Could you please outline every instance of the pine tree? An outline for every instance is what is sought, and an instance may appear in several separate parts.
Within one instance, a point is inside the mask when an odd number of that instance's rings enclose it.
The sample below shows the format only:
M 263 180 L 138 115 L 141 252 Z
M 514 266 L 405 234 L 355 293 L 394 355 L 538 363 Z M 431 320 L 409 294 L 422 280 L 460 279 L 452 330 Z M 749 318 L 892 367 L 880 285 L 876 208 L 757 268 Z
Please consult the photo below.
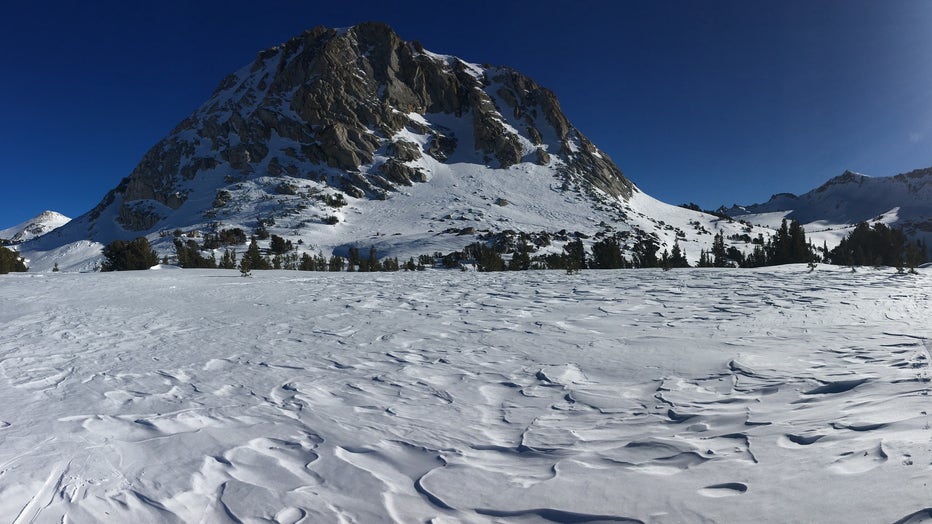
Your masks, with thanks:
M 236 253 L 235 249 L 231 250 L 225 249 L 220 262 L 219 266 L 224 269 L 232 269 L 236 268 Z
M 381 271 L 381 266 L 379 260 L 377 256 L 376 248 L 374 246 L 370 246 L 368 258 L 364 263 L 368 269 L 365 270 L 372 272 Z
M 711 253 L 713 259 L 711 264 L 715 267 L 729 267 L 727 252 L 724 243 L 724 238 L 723 234 L 720 230 L 714 237 Z
M 924 257 L 924 249 L 921 243 L 917 242 L 911 242 L 907 247 L 904 259 L 906 265 L 909 269 L 911 274 L 915 274 L 918 266 L 923 263 Z
M 273 254 L 281 255 L 292 250 L 293 246 L 290 240 L 287 241 L 283 238 L 277 235 L 271 235 L 270 246 L 269 251 Z
M 270 268 L 270 264 L 269 260 L 263 257 L 258 246 L 256 238 L 253 237 L 241 262 L 241 267 L 245 261 L 245 264 L 249 271 L 254 270 L 266 270 Z
M 210 257 L 204 257 L 201 253 L 196 241 L 190 240 L 184 242 L 179 238 L 174 239 L 174 245 L 179 266 L 186 268 L 204 268 L 215 269 L 217 265 L 215 254 L 211 253 Z
M 566 268 L 568 273 L 571 272 L 576 272 L 587 267 L 586 253 L 581 239 L 577 238 L 577 239 L 564 245 L 564 251 L 567 258 Z
M 625 267 L 625 261 L 621 251 L 621 247 L 616 237 L 612 236 L 592 244 L 592 256 L 591 267 L 598 269 L 616 269 Z
M 464 258 L 474 260 L 478 271 L 484 272 L 505 271 L 505 263 L 502 257 L 489 246 L 480 242 L 476 242 L 465 247 L 463 253 Z
M 111 271 L 142 270 L 147 269 L 158 264 L 158 257 L 145 237 L 139 237 L 129 242 L 118 240 L 114 241 L 103 248 L 103 254 L 106 260 L 101 267 L 101 271 Z
M 687 259 L 684 252 L 681 249 L 679 245 L 678 240 L 675 240 L 671 253 L 669 263 L 670 267 L 675 268 L 686 268 L 690 267 Z
M 317 269 L 315 259 L 311 255 L 307 253 L 302 253 L 301 260 L 298 269 L 302 271 L 314 271 Z
M 28 271 L 24 260 L 16 251 L 0 246 L 0 274 L 6 274 L 12 272 L 23 272 Z
M 659 247 L 656 241 L 650 237 L 641 237 L 635 245 L 633 250 L 636 267 L 643 268 L 652 268 L 658 266 L 657 254 Z
M 360 264 L 359 252 L 358 248 L 354 247 L 350 247 L 348 251 L 348 264 L 347 271 L 350 272 L 355 271 Z
M 791 221 L 789 228 L 789 263 L 802 263 L 809 262 L 812 257 L 809 245 L 806 238 L 804 229 L 796 219 Z

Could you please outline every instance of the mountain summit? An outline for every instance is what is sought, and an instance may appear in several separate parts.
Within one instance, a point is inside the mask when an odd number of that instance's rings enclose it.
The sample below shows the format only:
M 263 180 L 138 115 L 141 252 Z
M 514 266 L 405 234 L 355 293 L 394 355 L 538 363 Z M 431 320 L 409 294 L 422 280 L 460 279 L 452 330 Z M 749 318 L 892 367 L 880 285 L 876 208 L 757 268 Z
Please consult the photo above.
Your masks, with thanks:
M 848 171 L 827 181 L 819 187 L 801 195 L 786 193 L 774 195 L 766 203 L 720 209 L 730 216 L 765 226 L 774 227 L 784 218 L 798 220 L 814 238 L 825 240 L 831 244 L 848 232 L 859 222 L 882 222 L 889 226 L 903 229 L 908 238 L 930 242 L 932 238 L 932 168 L 925 168 L 889 177 L 872 177 Z
M 8 228 L 0 230 L 0 244 L 18 244 L 41 236 L 69 222 L 70 218 L 55 211 L 46 210 L 34 217 L 24 222 Z
M 344 30 L 317 27 L 279 46 L 260 52 L 253 63 L 224 79 L 208 101 L 147 153 L 138 166 L 88 215 L 91 223 L 109 215 L 126 231 L 146 232 L 157 226 L 174 225 L 170 217 L 178 211 L 220 219 L 230 214 L 226 194 L 236 197 L 237 184 L 258 175 L 271 177 L 287 186 L 290 178 L 317 181 L 354 197 L 385 198 L 389 192 L 431 178 L 423 160 L 444 163 L 469 162 L 504 169 L 526 162 L 549 167 L 570 183 L 581 182 L 612 196 L 629 197 L 633 186 L 610 160 L 566 120 L 553 93 L 510 68 L 483 68 L 452 57 L 432 54 L 415 42 L 404 42 L 385 24 L 367 23 Z M 287 187 L 272 192 L 288 193 Z
M 482 232 L 521 231 L 579 231 L 585 239 L 598 234 L 619 236 L 627 248 L 647 235 L 663 249 L 678 241 L 711 245 L 708 217 L 658 202 L 639 191 L 608 158 L 566 119 L 554 94 L 512 68 L 479 65 L 425 50 L 418 42 L 405 42 L 385 24 L 365 23 L 346 29 L 316 28 L 260 53 L 252 63 L 223 80 L 208 101 L 147 152 L 137 167 L 94 208 L 32 248 L 44 253 L 68 242 L 89 239 L 101 243 L 145 235 L 158 242 L 173 230 L 215 231 L 236 226 L 248 231 L 266 230 L 303 243 L 307 249 L 338 252 L 352 245 L 378 245 L 381 253 L 407 256 L 463 247 Z M 167 239 L 161 250 L 171 252 L 171 242 Z M 689 249 L 695 259 L 701 246 Z

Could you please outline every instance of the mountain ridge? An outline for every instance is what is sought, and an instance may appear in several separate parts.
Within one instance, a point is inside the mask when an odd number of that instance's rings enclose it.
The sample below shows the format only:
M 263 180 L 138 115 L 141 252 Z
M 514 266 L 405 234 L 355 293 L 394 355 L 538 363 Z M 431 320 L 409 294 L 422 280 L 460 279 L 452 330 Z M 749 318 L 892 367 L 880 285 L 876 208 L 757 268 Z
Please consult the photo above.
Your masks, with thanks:
M 720 210 L 729 216 L 767 227 L 776 227 L 782 219 L 795 219 L 802 223 L 808 232 L 833 244 L 860 222 L 881 222 L 889 226 L 901 228 L 910 239 L 932 240 L 932 167 L 927 167 L 888 177 L 873 177 L 847 170 L 840 175 L 801 195 L 782 193 L 774 195 L 765 203 L 743 206 L 735 205 L 727 208 L 723 206 Z
M 714 218 L 683 211 L 645 196 L 612 161 L 565 118 L 554 94 L 512 68 L 483 66 L 425 50 L 419 43 L 404 41 L 385 24 L 366 23 L 341 30 L 318 27 L 258 54 L 253 62 L 222 80 L 209 99 L 145 154 L 137 167 L 89 211 L 55 233 L 23 248 L 49 253 L 73 241 L 101 242 L 147 235 L 162 254 L 173 251 L 167 233 L 174 230 L 208 232 L 236 226 L 253 232 L 263 229 L 305 243 L 306 249 L 336 252 L 350 245 L 378 244 L 385 254 L 407 255 L 461 248 L 484 232 L 578 230 L 585 236 L 620 235 L 627 249 L 646 236 L 668 250 L 676 242 L 688 243 L 693 260 L 711 243 Z M 743 226 L 724 224 L 730 234 L 744 230 Z

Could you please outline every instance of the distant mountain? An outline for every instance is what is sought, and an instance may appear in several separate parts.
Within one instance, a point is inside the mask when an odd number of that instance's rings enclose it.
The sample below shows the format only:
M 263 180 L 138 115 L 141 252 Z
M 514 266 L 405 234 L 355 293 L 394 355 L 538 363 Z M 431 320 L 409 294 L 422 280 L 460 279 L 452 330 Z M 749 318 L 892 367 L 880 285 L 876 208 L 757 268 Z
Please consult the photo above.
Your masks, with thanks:
M 7 244 L 18 244 L 36 238 L 69 222 L 70 218 L 54 211 L 44 211 L 35 217 L 24 222 L 8 228 L 0 230 L 0 243 Z
M 847 171 L 813 190 L 799 196 L 789 193 L 775 194 L 767 203 L 744 206 L 736 205 L 720 209 L 730 216 L 768 227 L 777 227 L 783 218 L 798 220 L 812 236 L 829 240 L 839 238 L 858 222 L 882 222 L 890 226 L 902 228 L 910 238 L 932 241 L 932 167 L 890 177 L 871 177 Z
M 628 250 L 645 237 L 668 249 L 678 240 L 691 260 L 710 247 L 717 227 L 731 235 L 763 232 L 656 201 L 639 190 L 611 160 L 566 119 L 554 94 L 512 68 L 480 65 L 425 50 L 418 42 L 405 42 L 385 24 L 365 23 L 346 29 L 315 28 L 279 46 L 260 52 L 252 63 L 223 80 L 210 99 L 146 153 L 140 164 L 91 210 L 54 233 L 23 247 L 24 252 L 59 253 L 62 246 L 78 241 L 102 243 L 144 235 L 163 253 L 173 253 L 171 231 L 206 232 L 239 226 L 249 233 L 265 230 L 299 243 L 305 251 L 344 254 L 350 246 L 376 246 L 380 254 L 401 257 L 458 249 L 487 235 L 508 232 L 557 232 L 587 239 L 614 234 Z

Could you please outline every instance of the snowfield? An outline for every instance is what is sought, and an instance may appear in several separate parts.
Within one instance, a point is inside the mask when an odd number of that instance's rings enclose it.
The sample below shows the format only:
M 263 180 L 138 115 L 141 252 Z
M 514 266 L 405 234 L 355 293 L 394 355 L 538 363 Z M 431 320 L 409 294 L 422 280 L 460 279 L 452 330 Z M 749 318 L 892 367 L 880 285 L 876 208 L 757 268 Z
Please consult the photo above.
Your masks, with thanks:
M 932 446 L 930 378 L 932 268 L 904 276 L 892 270 L 793 266 L 752 270 L 649 270 L 480 274 L 445 271 L 388 274 L 264 272 L 242 279 L 236 271 L 197 270 L 114 273 L 25 273 L 0 277 L 0 515 L 12 522 L 609 522 L 918 522 L 932 519 Z

